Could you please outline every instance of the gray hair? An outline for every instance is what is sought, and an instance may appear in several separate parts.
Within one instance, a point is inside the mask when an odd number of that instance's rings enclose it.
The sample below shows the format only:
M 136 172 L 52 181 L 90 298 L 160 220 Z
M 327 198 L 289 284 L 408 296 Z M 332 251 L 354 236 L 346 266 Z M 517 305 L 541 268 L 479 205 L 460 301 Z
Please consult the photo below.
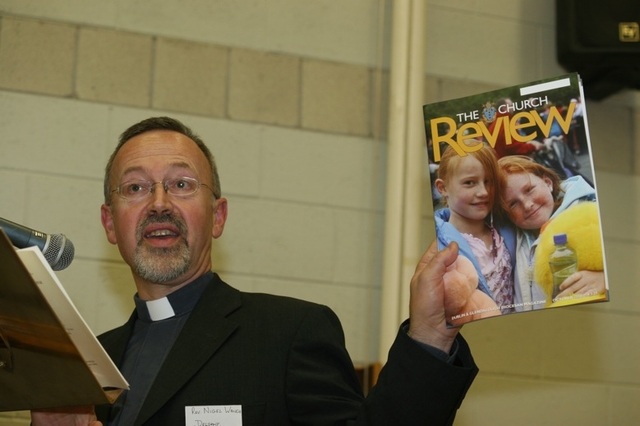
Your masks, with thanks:
M 159 130 L 165 130 L 177 132 L 191 139 L 199 148 L 204 154 L 211 168 L 212 182 L 212 191 L 215 198 L 219 199 L 221 196 L 220 182 L 214 157 L 209 149 L 198 135 L 197 135 L 188 127 L 178 120 L 168 117 L 152 117 L 139 122 L 131 126 L 120 135 L 119 142 L 109 159 L 105 169 L 104 186 L 105 205 L 110 205 L 111 185 L 110 177 L 115 157 L 123 145 L 131 139 L 139 135 L 150 131 Z

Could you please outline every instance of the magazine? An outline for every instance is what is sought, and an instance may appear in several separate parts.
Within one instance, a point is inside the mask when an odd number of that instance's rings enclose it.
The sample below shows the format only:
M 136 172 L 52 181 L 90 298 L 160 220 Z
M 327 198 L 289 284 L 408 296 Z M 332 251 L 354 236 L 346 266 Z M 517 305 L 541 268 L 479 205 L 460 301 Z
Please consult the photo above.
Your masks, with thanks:
M 455 326 L 485 318 L 544 309 L 610 300 L 596 184 L 582 84 L 578 74 L 574 73 L 485 93 L 423 106 L 428 153 L 436 235 L 440 250 L 454 241 L 459 245 L 459 256 L 445 274 L 445 306 L 448 324 Z

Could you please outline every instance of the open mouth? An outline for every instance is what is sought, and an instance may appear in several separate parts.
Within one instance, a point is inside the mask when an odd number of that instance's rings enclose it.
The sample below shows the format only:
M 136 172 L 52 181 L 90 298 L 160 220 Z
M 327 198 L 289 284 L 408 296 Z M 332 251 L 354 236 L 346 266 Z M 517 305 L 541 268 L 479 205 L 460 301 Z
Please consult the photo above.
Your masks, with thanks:
M 177 219 L 166 217 L 160 218 L 150 218 L 140 225 L 138 236 L 140 243 L 145 242 L 153 246 L 164 247 L 171 246 L 183 238 L 186 234 L 185 226 Z
M 159 238 L 176 237 L 180 234 L 172 230 L 166 229 L 159 229 L 149 232 L 145 233 L 144 237 L 147 238 Z

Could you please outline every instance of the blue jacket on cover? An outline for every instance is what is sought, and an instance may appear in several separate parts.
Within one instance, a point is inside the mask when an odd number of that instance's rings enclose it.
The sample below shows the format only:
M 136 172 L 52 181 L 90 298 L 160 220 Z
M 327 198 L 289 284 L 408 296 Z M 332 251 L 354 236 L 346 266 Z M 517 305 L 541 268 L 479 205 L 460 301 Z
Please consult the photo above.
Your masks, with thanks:
M 459 245 L 459 254 L 463 255 L 471 261 L 475 268 L 479 278 L 478 289 L 485 293 L 493 299 L 492 293 L 481 271 L 481 269 L 469 244 L 459 231 L 449 222 L 450 216 L 450 210 L 447 208 L 443 208 L 434 212 L 436 235 L 439 251 L 454 241 Z M 515 229 L 512 224 L 498 223 L 494 223 L 494 226 L 502 237 L 511 257 L 512 268 L 515 263 L 516 237 Z

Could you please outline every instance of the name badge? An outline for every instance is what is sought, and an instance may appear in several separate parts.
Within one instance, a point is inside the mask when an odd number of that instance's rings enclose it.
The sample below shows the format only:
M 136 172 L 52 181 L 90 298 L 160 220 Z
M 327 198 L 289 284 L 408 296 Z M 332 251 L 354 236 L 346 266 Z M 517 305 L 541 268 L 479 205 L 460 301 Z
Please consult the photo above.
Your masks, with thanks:
M 185 407 L 185 414 L 186 426 L 242 426 L 242 405 L 215 405 L 213 406 L 189 406 Z

